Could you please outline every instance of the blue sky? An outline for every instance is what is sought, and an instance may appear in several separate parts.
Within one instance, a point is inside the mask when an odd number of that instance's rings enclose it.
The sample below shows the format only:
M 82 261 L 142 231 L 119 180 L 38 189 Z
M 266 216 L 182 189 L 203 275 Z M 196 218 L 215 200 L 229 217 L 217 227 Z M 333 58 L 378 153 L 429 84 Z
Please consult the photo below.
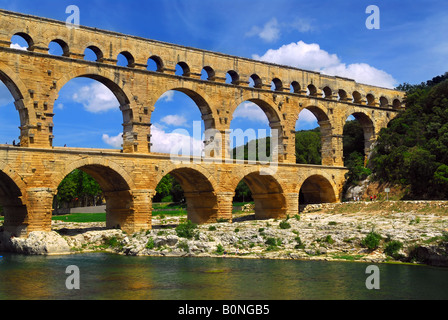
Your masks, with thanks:
M 270 61 L 352 78 L 358 81 L 392 88 L 401 83 L 420 83 L 448 71 L 448 2 L 444 0 L 409 0 L 403 1 L 389 0 L 313 1 L 291 0 L 262 1 L 256 0 L 184 0 L 122 1 L 105 0 L 75 1 L 58 1 L 0 0 L 0 8 L 65 21 L 67 17 L 65 10 L 68 5 L 78 5 L 81 15 L 81 24 L 122 33 L 239 56 Z M 117 104 L 96 82 L 84 79 L 78 79 L 70 82 L 62 89 L 55 107 L 55 145 L 108 148 L 117 147 L 122 129 L 122 117 Z M 200 114 L 193 102 L 180 93 L 169 93 L 158 101 L 152 121 L 156 126 L 164 145 L 170 145 L 169 134 L 176 129 L 184 129 L 191 132 L 193 120 L 200 121 Z M 0 86 L 0 143 L 17 141 L 19 121 L 17 112 L 11 102 L 6 89 Z M 267 128 L 263 114 L 256 112 L 256 107 L 246 104 L 239 108 L 232 123 L 232 128 Z M 366 28 L 366 8 L 370 5 L 377 5 L 380 10 L 380 30 L 370 30 Z M 308 114 L 304 114 L 296 129 L 307 129 L 317 125 L 315 120 Z M 258 115 L 249 118 L 249 113 Z

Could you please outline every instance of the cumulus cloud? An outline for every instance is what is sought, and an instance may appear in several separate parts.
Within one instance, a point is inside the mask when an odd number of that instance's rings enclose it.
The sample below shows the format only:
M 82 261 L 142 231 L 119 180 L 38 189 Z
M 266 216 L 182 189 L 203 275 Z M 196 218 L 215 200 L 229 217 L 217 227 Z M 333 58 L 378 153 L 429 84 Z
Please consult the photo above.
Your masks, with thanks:
M 165 123 L 166 125 L 173 126 L 181 127 L 182 126 L 186 126 L 187 119 L 185 117 L 177 115 L 167 115 L 161 119 L 161 122 Z
M 103 134 L 102 138 L 103 142 L 113 147 L 118 149 L 121 148 L 121 147 L 123 143 L 123 133 L 120 133 L 120 134 L 116 136 L 112 136 L 112 137 L 106 134 Z
M 252 121 L 259 122 L 265 124 L 269 124 L 268 118 L 264 112 L 260 107 L 255 104 L 251 102 L 244 102 L 236 109 L 233 115 L 234 120 L 235 119 L 240 118 L 250 120 L 248 121 Z
M 10 46 L 10 48 L 16 49 L 24 51 L 27 51 L 28 49 L 27 47 L 21 46 L 20 45 L 16 43 L 12 43 Z
M 257 36 L 261 39 L 267 42 L 273 42 L 277 40 L 280 36 L 280 27 L 278 22 L 276 18 L 274 18 L 269 21 L 261 28 L 257 26 L 252 27 L 252 29 L 248 32 L 246 34 L 247 37 Z
M 365 63 L 346 64 L 342 62 L 336 54 L 332 54 L 320 48 L 319 44 L 308 44 L 301 41 L 285 45 L 277 49 L 270 49 L 263 56 L 253 55 L 254 59 L 273 63 L 295 67 L 307 70 L 320 72 L 327 75 L 344 77 L 352 79 L 360 83 L 379 86 L 389 88 L 394 88 L 398 82 L 392 76 L 384 71 L 375 68 Z
M 283 32 L 293 32 L 297 31 L 301 33 L 305 33 L 313 30 L 311 22 L 305 19 L 299 18 L 291 22 L 283 23 L 279 23 L 276 18 L 272 18 L 262 27 L 257 26 L 253 26 L 251 30 L 246 33 L 246 37 L 250 37 L 257 36 L 264 41 L 270 43 L 277 41 L 281 36 Z
M 93 113 L 101 113 L 116 109 L 119 110 L 119 103 L 117 99 L 111 91 L 105 86 L 98 82 L 96 82 L 89 86 L 81 87 L 77 92 L 73 94 L 73 100 L 83 105 L 86 111 Z
M 159 99 L 161 101 L 165 102 L 169 102 L 173 101 L 174 97 L 175 91 L 168 91 L 164 93 Z
M 203 144 L 202 137 L 191 137 L 186 130 L 176 130 L 170 133 L 165 132 L 162 128 L 156 125 L 152 125 L 151 130 L 152 137 L 151 139 L 153 152 L 169 154 L 177 154 L 188 155 L 201 156 L 203 148 Z

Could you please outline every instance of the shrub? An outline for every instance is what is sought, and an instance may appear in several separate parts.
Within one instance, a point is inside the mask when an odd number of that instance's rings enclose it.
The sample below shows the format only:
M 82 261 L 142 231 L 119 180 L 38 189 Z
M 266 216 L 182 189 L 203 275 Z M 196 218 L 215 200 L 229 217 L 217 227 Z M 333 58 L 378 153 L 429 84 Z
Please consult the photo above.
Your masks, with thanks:
M 281 221 L 279 225 L 280 228 L 283 229 L 287 229 L 291 228 L 291 226 L 287 221 L 286 219 L 285 221 Z
M 295 239 L 295 240 L 297 243 L 295 247 L 295 249 L 304 249 L 305 247 L 305 246 L 302 241 L 300 237 L 298 235 Z
M 211 231 L 215 231 L 216 230 L 216 226 L 209 226 L 208 230 Z
M 217 247 L 216 252 L 215 250 L 216 254 L 222 255 L 224 252 L 224 247 L 220 244 L 218 244 Z
M 404 244 L 399 241 L 391 241 L 387 243 L 387 244 L 384 251 L 387 255 L 395 258 L 398 254 L 398 251 L 402 249 Z
M 333 244 L 334 242 L 334 241 L 331 236 L 332 235 L 327 235 L 325 239 L 324 238 L 324 242 L 328 243 L 329 244 Z
M 379 246 L 380 242 L 382 238 L 379 234 L 373 231 L 371 231 L 361 242 L 362 245 L 370 250 L 376 250 Z
M 151 236 L 148 240 L 147 244 L 146 245 L 146 249 L 150 249 L 150 250 L 154 248 L 155 247 L 154 240 Z
M 180 237 L 190 239 L 192 239 L 194 236 L 196 232 L 197 225 L 188 220 L 187 222 L 179 224 L 176 228 L 176 232 L 179 238 Z

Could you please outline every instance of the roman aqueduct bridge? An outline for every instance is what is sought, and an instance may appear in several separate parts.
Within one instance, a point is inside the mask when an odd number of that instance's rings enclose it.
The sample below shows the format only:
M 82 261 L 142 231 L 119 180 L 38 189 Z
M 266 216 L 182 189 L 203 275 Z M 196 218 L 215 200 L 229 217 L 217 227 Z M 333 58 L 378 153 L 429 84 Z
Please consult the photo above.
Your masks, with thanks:
M 339 202 L 346 170 L 343 160 L 343 127 L 351 114 L 362 123 L 365 137 L 365 153 L 368 154 L 380 130 L 404 108 L 404 94 L 398 91 L 361 84 L 349 79 L 327 76 L 319 73 L 278 65 L 86 27 L 70 28 L 63 22 L 0 10 L 0 78 L 13 95 L 20 120 L 20 146 L 0 145 L 0 200 L 5 216 L 4 229 L 19 237 L 34 231 L 51 231 L 52 204 L 59 184 L 72 170 L 81 169 L 96 179 L 107 197 L 107 227 L 120 227 L 129 232 L 151 228 L 152 199 L 157 185 L 166 174 L 172 174 L 180 183 L 185 193 L 189 218 L 194 222 L 205 223 L 232 218 L 232 201 L 238 183 L 244 179 L 254 195 L 256 218 L 284 217 L 298 213 L 300 192 L 307 202 Z M 108 150 L 53 147 L 53 129 L 57 125 L 54 104 L 62 87 L 71 80 L 80 77 L 94 79 L 108 87 L 119 101 L 123 119 L 123 150 Z M 174 162 L 170 156 L 151 152 L 151 116 L 160 97 L 169 90 L 179 91 L 189 96 L 200 110 L 205 127 L 206 157 L 183 157 Z M 264 111 L 272 128 L 278 132 L 277 160 L 267 164 L 230 159 L 229 140 L 230 125 L 236 108 L 245 101 L 254 102 Z M 322 135 L 322 165 L 297 165 L 295 155 L 295 125 L 303 109 L 311 111 L 318 119 Z M 28 51 L 11 48 L 11 38 L 17 34 L 28 42 Z M 62 56 L 49 55 L 50 42 L 57 42 L 63 50 Z M 83 58 L 87 47 L 95 52 L 97 61 L 88 61 Z M 127 58 L 128 66 L 117 66 L 117 58 L 121 53 Z M 157 71 L 148 71 L 148 60 L 156 62 Z M 176 66 L 181 66 L 183 75 L 176 74 Z M 208 79 L 200 77 L 205 69 Z

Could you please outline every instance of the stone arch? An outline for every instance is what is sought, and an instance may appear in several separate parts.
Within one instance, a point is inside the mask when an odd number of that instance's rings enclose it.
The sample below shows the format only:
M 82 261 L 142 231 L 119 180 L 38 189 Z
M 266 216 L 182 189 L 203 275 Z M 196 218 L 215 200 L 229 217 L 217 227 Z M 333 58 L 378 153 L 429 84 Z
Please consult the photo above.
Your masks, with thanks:
M 101 177 L 96 181 L 101 184 L 99 180 L 101 180 L 104 186 L 108 185 L 113 186 L 113 179 L 117 180 L 117 187 L 114 189 L 119 189 L 120 186 L 123 189 L 135 189 L 135 185 L 133 180 L 131 176 L 127 173 L 123 167 L 116 163 L 109 160 L 104 160 L 100 158 L 89 158 L 87 159 L 83 159 L 69 163 L 64 169 L 63 171 L 54 176 L 53 181 L 54 184 L 53 187 L 57 188 L 62 181 L 66 176 L 72 172 L 77 169 L 84 168 L 91 168 L 91 170 L 95 168 L 104 168 L 101 170 L 108 170 L 109 172 L 113 172 L 112 176 L 108 177 L 107 176 Z M 107 190 L 112 188 L 106 187 Z M 85 172 L 89 174 L 89 172 Z
M 311 84 L 307 86 L 307 88 L 309 92 L 309 96 L 314 97 L 319 97 L 320 95 L 316 86 L 312 84 Z
M 157 175 L 156 182 L 159 183 L 163 177 L 169 174 L 176 179 L 183 189 L 187 206 L 188 219 L 194 223 L 200 224 L 216 222 L 218 215 L 218 201 L 215 190 L 215 183 L 207 177 L 208 173 L 196 168 L 195 169 L 188 167 L 173 167 L 162 172 Z M 156 189 L 157 185 L 155 185 L 154 190 Z
M 6 231 L 16 236 L 21 236 L 23 232 L 25 232 L 26 227 L 24 223 L 28 215 L 26 204 L 26 185 L 19 175 L 7 165 L 0 161 L 0 204 L 3 209 L 4 219 L 4 227 Z
M 371 93 L 370 93 L 366 95 L 366 99 L 368 107 L 369 106 L 375 106 L 376 104 L 376 100 L 375 96 Z
M 236 71 L 232 70 L 231 70 L 226 73 L 230 76 L 231 80 L 231 84 L 235 85 L 239 85 L 240 81 L 240 77 L 239 75 Z
M 370 155 L 371 149 L 376 139 L 376 130 L 375 123 L 371 116 L 363 111 L 356 110 L 356 108 L 347 112 L 345 116 L 344 121 L 352 116 L 359 122 L 363 130 L 364 134 L 364 151 L 366 160 Z M 342 128 L 345 127 L 343 123 Z
M 213 68 L 209 66 L 206 66 L 202 69 L 206 72 L 207 76 L 207 80 L 210 81 L 214 81 L 216 77 L 216 74 Z
M 130 218 L 133 214 L 134 199 L 132 191 L 135 189 L 134 182 L 122 167 L 113 162 L 100 159 L 93 158 L 91 159 L 84 159 L 71 163 L 65 168 L 63 172 L 57 175 L 54 180 L 55 186 L 55 191 L 64 178 L 76 169 L 83 171 L 92 177 L 100 186 L 106 199 L 106 228 L 117 228 L 125 230 L 129 230 L 133 227 Z
M 103 62 L 104 58 L 104 55 L 103 50 L 101 50 L 98 46 L 94 45 L 88 45 L 84 51 L 85 54 L 85 50 L 89 49 L 93 51 L 96 56 L 96 62 Z
M 274 78 L 272 81 L 273 86 L 273 90 L 276 91 L 283 91 L 283 85 L 282 81 L 278 78 Z
M 338 201 L 336 187 L 331 181 L 331 180 L 322 175 L 313 175 L 302 181 L 304 182 L 300 185 L 299 198 L 299 205 L 315 204 L 328 203 L 334 203 Z
M 127 65 L 126 67 L 130 68 L 134 68 L 135 66 L 135 59 L 133 55 L 128 51 L 123 51 L 119 53 L 117 57 L 121 55 L 125 57 L 127 61 Z
M 12 33 L 11 39 L 14 36 L 18 36 L 22 38 L 27 42 L 28 46 L 27 50 L 30 51 L 34 51 L 34 46 L 35 44 L 33 38 L 29 35 L 30 34 L 25 32 L 19 31 Z
M 163 87 L 158 87 L 159 91 L 154 91 L 151 102 L 154 106 L 160 98 L 165 93 L 169 91 L 175 91 L 180 92 L 188 96 L 192 100 L 193 100 L 198 107 L 205 125 L 205 130 L 214 129 L 216 128 L 216 122 L 213 116 L 213 111 L 208 101 L 211 101 L 211 99 L 205 92 L 201 91 L 198 87 L 192 86 L 192 84 L 187 82 L 183 82 L 183 88 L 176 85 L 169 84 Z
M 176 68 L 178 65 L 181 69 L 182 74 L 179 76 L 186 77 L 190 77 L 191 73 L 191 70 L 189 66 L 186 62 L 185 62 L 182 61 L 177 63 Z
M 314 115 L 317 120 L 318 124 L 320 128 L 321 138 L 321 151 L 322 165 L 334 165 L 334 159 L 332 138 L 333 134 L 333 126 L 331 122 L 332 120 L 329 116 L 329 111 L 321 104 L 312 104 L 301 108 L 297 109 L 294 124 L 296 124 L 299 118 L 300 113 L 305 109 L 309 111 Z
M 323 91 L 324 95 L 324 98 L 327 99 L 332 99 L 333 97 L 333 93 L 332 89 L 328 86 L 325 86 L 322 91 Z
M 389 108 L 389 101 L 386 97 L 382 96 L 381 95 L 379 102 L 380 100 L 380 107 L 385 108 Z
M 300 82 L 294 81 L 291 84 L 291 92 L 294 93 L 298 94 L 302 93 L 302 89 L 299 83 Z
M 338 91 L 338 95 L 339 101 L 347 101 L 348 99 L 348 95 L 346 91 L 342 89 L 339 89 Z
M 53 43 L 53 42 L 59 45 L 62 50 L 62 56 L 67 57 L 69 57 L 70 53 L 70 49 L 66 41 L 61 39 L 62 38 L 57 38 L 53 40 L 49 43 Z
M 362 104 L 363 100 L 362 94 L 358 91 L 354 91 L 352 94 L 353 99 L 353 103 L 358 104 Z
M 132 130 L 133 132 L 132 121 L 134 118 L 134 111 L 131 106 L 131 100 L 127 97 L 135 97 L 130 91 L 128 86 L 123 87 L 119 85 L 114 81 L 109 79 L 110 74 L 103 72 L 99 69 L 94 67 L 88 67 L 84 69 L 79 69 L 65 75 L 58 81 L 56 90 L 51 90 L 49 100 L 50 104 L 49 109 L 53 111 L 55 101 L 57 100 L 61 89 L 70 81 L 77 78 L 88 78 L 100 82 L 109 89 L 116 98 L 118 102 L 120 110 L 121 110 L 123 119 L 123 144 L 124 149 L 127 137 L 133 137 Z
M 251 80 L 252 78 L 253 83 L 253 87 L 259 89 L 261 89 L 263 85 L 262 79 L 256 74 L 252 74 L 250 77 Z
M 230 125 L 234 114 L 236 110 L 242 103 L 247 102 L 251 102 L 258 106 L 264 113 L 268 119 L 271 131 L 276 130 L 276 135 L 278 138 L 276 146 L 271 144 L 271 150 L 274 152 L 271 155 L 272 159 L 278 159 L 278 162 L 283 162 L 284 158 L 284 149 L 283 142 L 285 137 L 284 130 L 284 125 L 283 118 L 281 118 L 277 108 L 268 102 L 268 98 L 266 95 L 265 97 L 258 95 L 255 97 L 252 95 L 245 95 L 236 101 L 236 102 L 229 111 L 230 116 L 229 127 Z M 281 103 L 280 101 L 277 103 Z
M 262 174 L 258 171 L 248 170 L 234 179 L 233 180 L 230 186 L 231 190 L 234 192 L 240 182 L 244 181 L 252 192 L 252 197 L 255 203 L 255 219 L 267 219 L 282 218 L 286 217 L 287 206 L 283 188 L 278 180 L 275 176 Z
M 107 87 L 115 96 L 119 102 L 122 107 L 130 104 L 130 99 L 128 98 L 133 96 L 131 91 L 127 87 L 125 88 L 121 86 L 111 79 L 111 74 L 107 72 L 101 72 L 98 68 L 94 67 L 87 67 L 83 69 L 76 69 L 71 72 L 64 75 L 57 83 L 58 89 L 54 91 L 50 97 L 52 102 L 56 101 L 58 97 L 58 93 L 60 89 L 64 86 L 70 81 L 76 78 L 87 78 L 98 81 Z
M 18 111 L 20 120 L 20 145 L 23 147 L 27 147 L 33 141 L 30 141 L 28 125 L 36 122 L 36 112 L 30 112 L 31 108 L 29 98 L 25 98 L 24 93 L 29 92 L 28 89 L 19 77 L 7 66 L 0 62 L 0 81 L 2 81 L 8 89 L 13 97 L 15 106 Z
M 164 70 L 164 65 L 163 61 L 159 56 L 153 55 L 150 57 L 149 57 L 148 61 L 150 60 L 154 61 L 154 62 L 156 66 L 156 72 L 163 72 Z
M 394 99 L 392 105 L 393 109 L 397 109 L 396 110 L 400 109 L 402 105 L 402 101 L 401 101 L 398 99 Z

